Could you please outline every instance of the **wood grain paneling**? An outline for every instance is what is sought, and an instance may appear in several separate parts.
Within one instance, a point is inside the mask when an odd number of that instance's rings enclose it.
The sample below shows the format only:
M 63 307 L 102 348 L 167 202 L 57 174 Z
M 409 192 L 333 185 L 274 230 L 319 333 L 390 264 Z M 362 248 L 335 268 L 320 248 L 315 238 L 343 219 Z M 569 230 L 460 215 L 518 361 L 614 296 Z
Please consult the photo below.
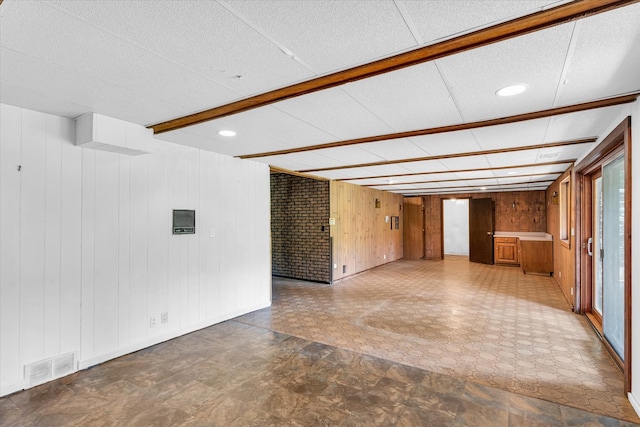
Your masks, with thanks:
M 402 210 L 403 196 L 342 182 L 330 181 L 330 206 L 331 218 L 335 218 L 336 224 L 331 227 L 331 236 L 333 240 L 333 263 L 338 267 L 333 269 L 333 277 L 334 281 L 401 258 L 403 254 L 402 239 L 403 220 L 400 221 L 400 229 L 391 229 L 391 216 L 402 217 Z M 380 203 L 380 207 L 376 209 L 376 198 Z
M 557 179 L 554 183 L 550 185 L 546 191 L 547 219 L 547 232 L 553 235 L 553 267 L 554 277 L 565 297 L 572 307 L 574 306 L 574 295 L 571 293 L 575 285 L 575 240 L 573 236 L 569 237 L 570 241 L 569 245 L 562 243 L 560 237 L 560 206 L 554 202 L 553 193 L 560 194 L 560 183 L 568 176 L 572 175 L 573 167 L 571 167 Z M 570 181 L 570 192 L 572 199 L 569 220 L 569 229 L 573 228 L 575 223 L 575 184 L 573 178 Z
M 495 231 L 515 231 L 546 232 L 547 223 L 544 191 L 520 191 L 522 192 L 475 193 L 421 196 L 424 202 L 425 244 L 425 251 L 424 258 L 429 259 L 442 259 L 443 255 L 442 240 L 442 204 L 441 199 L 460 198 L 491 198 L 495 204 Z

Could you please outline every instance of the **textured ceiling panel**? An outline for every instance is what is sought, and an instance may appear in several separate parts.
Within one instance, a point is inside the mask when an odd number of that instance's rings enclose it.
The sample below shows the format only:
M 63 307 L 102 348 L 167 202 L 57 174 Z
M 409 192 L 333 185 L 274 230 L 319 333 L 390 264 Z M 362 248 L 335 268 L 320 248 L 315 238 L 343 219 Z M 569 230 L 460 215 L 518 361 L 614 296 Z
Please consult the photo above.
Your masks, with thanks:
M 26 91 L 26 93 L 38 94 L 41 98 L 29 96 L 29 101 L 16 99 L 15 105 L 68 117 L 73 117 L 90 111 L 144 125 L 162 116 L 180 115 L 186 113 L 185 109 L 151 95 L 135 92 L 121 86 L 30 57 L 5 48 L 0 48 L 0 73 L 3 85 Z M 11 99 L 3 97 L 1 102 L 12 103 Z M 74 104 L 78 107 L 67 111 L 70 104 Z M 60 106 L 55 106 L 55 100 L 63 101 Z
M 334 1 L 283 1 L 243 0 L 225 2 L 250 22 L 269 34 L 319 74 L 341 69 L 395 53 L 416 46 L 416 42 L 398 10 L 392 1 L 378 0 L 360 1 L 356 0 Z
M 628 106 L 624 105 L 616 106 L 562 115 L 551 118 L 544 142 L 552 142 L 572 139 L 593 137 L 601 135 L 619 114 Z
M 53 5 L 129 42 L 211 79 L 240 94 L 247 95 L 282 86 L 292 81 L 298 81 L 311 77 L 312 73 L 285 54 L 275 45 L 217 3 L 208 1 L 157 1 L 151 2 L 129 1 L 57 1 Z M 77 39 L 92 37 L 92 32 L 76 34 Z M 211 105 L 217 104 L 214 99 Z
M 311 145 L 335 141 L 334 137 L 323 130 L 295 118 L 273 107 L 266 107 L 261 109 L 257 109 L 188 127 L 187 132 L 213 139 L 214 143 L 222 143 L 226 148 L 224 154 L 235 155 L 250 154 L 284 149 L 304 145 Z M 220 130 L 232 130 L 237 133 L 235 137 L 225 139 L 217 135 Z
M 428 154 L 417 146 L 409 139 L 396 139 L 387 141 L 370 143 L 359 145 L 364 149 L 386 160 L 396 160 L 406 158 L 426 157 Z
M 471 131 L 483 150 L 489 150 L 502 149 L 517 146 L 527 146 L 545 143 L 545 136 L 550 119 L 546 118 L 504 125 L 487 127 L 483 128 L 475 129 Z
M 331 135 L 335 140 L 350 139 L 374 135 L 392 133 L 392 129 L 348 95 L 340 88 L 335 88 L 280 102 L 273 106 L 279 110 L 306 123 L 323 130 Z M 296 142 L 295 138 L 292 142 Z
M 467 122 L 507 116 L 551 108 L 553 104 L 556 89 L 562 73 L 565 58 L 571 37 L 573 24 L 567 24 L 539 32 L 533 33 L 438 60 L 437 62 L 461 110 L 462 115 Z M 526 92 L 517 96 L 507 97 L 500 97 L 494 94 L 499 89 L 510 85 L 523 83 L 530 87 Z
M 410 139 L 420 148 L 430 155 L 434 156 L 454 153 L 473 152 L 481 150 L 481 148 L 478 144 L 471 131 L 459 131 L 453 132 L 414 137 Z
M 452 124 L 461 123 L 462 119 L 452 98 L 434 63 L 426 63 L 368 79 L 357 81 L 344 86 L 344 90 L 364 105 L 397 132 L 421 129 Z
M 577 25 L 575 46 L 570 58 L 567 72 L 559 93 L 558 104 L 573 104 L 585 99 L 596 99 L 623 93 L 640 90 L 640 80 L 638 76 L 640 68 L 640 4 L 637 3 L 620 9 L 597 15 L 587 20 L 580 21 Z
M 423 43 L 429 44 L 440 39 L 449 37 L 454 34 L 465 33 L 477 28 L 537 11 L 542 7 L 559 2 L 545 0 L 504 1 L 494 0 L 475 0 L 453 1 L 448 0 L 428 1 L 401 0 L 418 32 Z

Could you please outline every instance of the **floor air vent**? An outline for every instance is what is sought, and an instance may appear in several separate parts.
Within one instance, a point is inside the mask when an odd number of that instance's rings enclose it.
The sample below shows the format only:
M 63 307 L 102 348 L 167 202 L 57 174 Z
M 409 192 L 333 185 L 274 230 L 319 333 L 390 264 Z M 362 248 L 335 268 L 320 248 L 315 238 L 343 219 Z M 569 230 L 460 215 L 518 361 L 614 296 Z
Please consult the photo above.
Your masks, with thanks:
M 76 371 L 76 354 L 72 352 L 29 364 L 25 366 L 25 388 L 29 388 L 46 382 L 55 379 L 65 376 Z

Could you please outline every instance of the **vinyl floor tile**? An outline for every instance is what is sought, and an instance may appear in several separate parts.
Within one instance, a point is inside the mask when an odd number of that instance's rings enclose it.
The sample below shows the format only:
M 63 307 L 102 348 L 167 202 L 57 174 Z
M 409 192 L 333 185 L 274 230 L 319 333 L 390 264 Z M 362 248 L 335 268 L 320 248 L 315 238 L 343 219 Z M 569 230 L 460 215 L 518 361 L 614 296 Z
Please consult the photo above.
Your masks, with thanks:
M 274 278 L 273 306 L 104 363 L 47 384 L 0 398 L 0 426 L 399 426 L 627 426 L 640 421 L 622 393 L 622 376 L 582 317 L 572 313 L 553 281 L 548 277 L 523 275 L 518 269 L 473 265 L 463 258 L 430 262 L 395 262 L 332 286 Z

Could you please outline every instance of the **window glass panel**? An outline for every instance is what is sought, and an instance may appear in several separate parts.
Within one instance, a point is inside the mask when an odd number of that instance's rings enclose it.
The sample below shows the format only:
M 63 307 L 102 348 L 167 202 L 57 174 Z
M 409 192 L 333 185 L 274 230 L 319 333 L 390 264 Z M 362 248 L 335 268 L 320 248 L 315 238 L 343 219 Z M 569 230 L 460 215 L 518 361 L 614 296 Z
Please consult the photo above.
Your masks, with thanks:
M 624 279 L 625 275 L 624 252 L 624 159 L 622 155 L 603 167 L 603 207 L 602 216 L 603 236 L 602 240 L 603 258 L 603 329 L 604 335 L 619 356 L 623 359 L 624 351 Z

